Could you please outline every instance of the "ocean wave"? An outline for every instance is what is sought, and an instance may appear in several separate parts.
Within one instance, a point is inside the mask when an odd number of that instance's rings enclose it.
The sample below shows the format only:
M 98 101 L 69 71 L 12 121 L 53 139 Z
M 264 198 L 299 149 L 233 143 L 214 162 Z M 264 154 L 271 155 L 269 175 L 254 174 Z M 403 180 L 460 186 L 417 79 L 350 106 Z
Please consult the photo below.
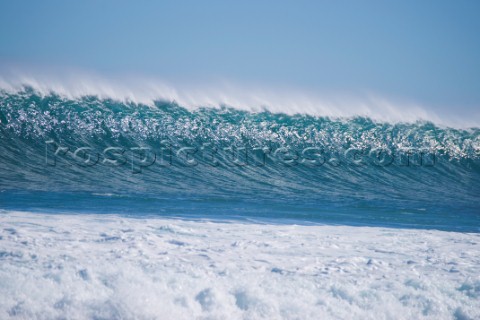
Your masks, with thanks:
M 457 225 L 475 229 L 471 219 L 478 219 L 480 183 L 480 128 L 458 129 L 439 126 L 431 122 L 384 122 L 365 117 L 323 117 L 301 114 L 291 115 L 267 111 L 253 112 L 226 107 L 188 109 L 174 102 L 157 100 L 151 105 L 87 96 L 71 98 L 52 93 L 42 94 L 27 86 L 22 91 L 11 93 L 4 91 L 0 96 L 0 160 L 4 168 L 0 171 L 0 187 L 5 205 L 16 209 L 23 196 L 10 194 L 15 190 L 38 192 L 78 192 L 76 196 L 63 198 L 61 206 L 69 208 L 69 201 L 84 208 L 98 209 L 82 192 L 111 205 L 117 205 L 125 210 L 158 211 L 159 201 L 173 212 L 189 211 L 184 207 L 172 203 L 186 198 L 197 206 L 204 201 L 214 201 L 207 210 L 213 214 L 227 214 L 240 216 L 271 215 L 314 220 L 332 214 L 348 216 L 352 211 L 367 216 L 372 212 L 392 211 L 407 218 L 408 213 L 426 210 L 428 223 L 418 214 L 410 225 L 432 225 L 443 229 L 453 217 L 453 212 L 460 212 L 469 218 Z M 51 207 L 55 202 L 36 202 L 34 195 L 27 203 Z M 230 208 L 234 198 L 237 203 L 237 210 Z M 229 207 L 222 204 L 223 199 L 229 199 Z M 99 197 L 94 194 L 107 194 L 111 196 Z M 449 219 L 434 220 L 443 215 Z M 375 213 L 370 219 L 379 219 Z

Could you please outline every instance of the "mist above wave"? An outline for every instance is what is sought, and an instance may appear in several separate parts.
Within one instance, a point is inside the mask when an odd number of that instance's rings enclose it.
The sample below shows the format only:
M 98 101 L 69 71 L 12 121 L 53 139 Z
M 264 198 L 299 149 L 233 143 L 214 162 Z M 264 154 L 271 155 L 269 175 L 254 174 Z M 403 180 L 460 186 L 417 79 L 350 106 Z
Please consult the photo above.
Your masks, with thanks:
M 457 127 L 478 127 L 478 122 L 470 117 L 456 118 L 446 114 L 442 115 L 433 110 L 413 102 L 402 102 L 385 98 L 377 94 L 352 95 L 347 93 L 327 94 L 292 88 L 263 86 L 254 84 L 248 85 L 238 85 L 225 81 L 214 84 L 193 85 L 189 84 L 173 85 L 167 82 L 152 78 L 138 77 L 115 79 L 92 75 L 78 74 L 66 76 L 45 76 L 18 74 L 6 77 L 0 77 L 0 90 L 11 93 L 22 92 L 27 86 L 39 94 L 45 96 L 53 93 L 69 99 L 76 99 L 87 96 L 95 96 L 101 99 L 111 99 L 121 102 L 129 102 L 139 104 L 152 105 L 157 101 L 164 101 L 173 102 L 190 110 L 194 110 L 203 107 L 218 108 L 224 106 L 250 112 L 258 112 L 265 111 L 290 115 L 301 114 L 324 117 L 346 118 L 353 117 L 367 117 L 377 121 L 400 122 L 430 121 L 439 125 Z

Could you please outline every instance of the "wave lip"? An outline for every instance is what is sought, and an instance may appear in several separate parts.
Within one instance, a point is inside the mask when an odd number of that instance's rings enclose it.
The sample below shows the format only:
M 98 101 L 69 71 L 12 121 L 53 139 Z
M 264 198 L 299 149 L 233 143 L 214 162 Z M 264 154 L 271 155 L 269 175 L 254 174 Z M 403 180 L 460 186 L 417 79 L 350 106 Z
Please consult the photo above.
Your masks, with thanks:
M 0 87 L 4 92 L 15 93 L 22 92 L 27 87 L 44 96 L 56 94 L 69 99 L 77 99 L 87 96 L 95 96 L 101 99 L 111 99 L 123 102 L 130 102 L 138 104 L 152 105 L 158 100 L 176 103 L 190 110 L 206 107 L 218 108 L 222 106 L 227 106 L 240 110 L 252 112 L 266 111 L 291 115 L 298 114 L 326 117 L 367 117 L 379 121 L 400 122 L 430 121 L 439 125 L 459 128 L 478 127 L 480 123 L 480 114 L 471 114 L 461 117 L 457 114 L 439 114 L 434 109 L 425 107 L 413 102 L 389 100 L 377 94 L 369 93 L 363 95 L 353 96 L 349 94 L 323 94 L 290 88 L 270 88 L 266 86 L 244 86 L 223 82 L 213 85 L 194 86 L 185 84 L 176 86 L 152 78 L 132 77 L 127 80 L 110 79 L 97 75 L 87 74 L 80 72 L 73 74 L 61 76 L 36 75 L 18 72 L 6 77 L 0 77 Z

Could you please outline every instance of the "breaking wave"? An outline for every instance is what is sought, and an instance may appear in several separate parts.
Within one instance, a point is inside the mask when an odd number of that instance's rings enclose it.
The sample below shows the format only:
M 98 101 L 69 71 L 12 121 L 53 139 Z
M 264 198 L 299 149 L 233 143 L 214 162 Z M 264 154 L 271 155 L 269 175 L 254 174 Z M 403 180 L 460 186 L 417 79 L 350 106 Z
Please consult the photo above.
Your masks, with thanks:
M 30 86 L 17 90 L 3 90 L 0 96 L 0 191 L 4 208 L 17 209 L 80 210 L 100 212 L 104 209 L 138 213 L 194 215 L 199 210 L 205 215 L 247 218 L 285 218 L 298 220 L 343 223 L 402 225 L 478 231 L 480 200 L 480 128 L 457 129 L 441 126 L 429 121 L 382 121 L 368 117 L 350 116 L 328 117 L 299 112 L 288 114 L 269 109 L 253 111 L 226 105 L 186 107 L 175 101 L 157 100 L 149 104 L 111 99 L 93 95 L 70 97 L 55 92 L 43 93 Z

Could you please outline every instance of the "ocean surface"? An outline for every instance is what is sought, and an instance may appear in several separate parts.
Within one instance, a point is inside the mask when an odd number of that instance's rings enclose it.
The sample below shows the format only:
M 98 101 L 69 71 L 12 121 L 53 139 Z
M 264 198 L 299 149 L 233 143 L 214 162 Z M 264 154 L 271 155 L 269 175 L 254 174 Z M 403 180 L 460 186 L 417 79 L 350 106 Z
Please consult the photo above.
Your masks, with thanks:
M 254 112 L 227 106 L 187 108 L 173 101 L 157 100 L 147 104 L 88 95 L 72 98 L 53 92 L 41 93 L 32 87 L 0 92 L 0 318 L 75 318 L 98 319 L 160 318 L 245 319 L 385 318 L 478 319 L 480 283 L 479 273 L 480 191 L 480 127 L 453 128 L 430 121 L 382 121 L 367 117 L 323 117 L 306 113 L 286 114 L 265 109 Z

